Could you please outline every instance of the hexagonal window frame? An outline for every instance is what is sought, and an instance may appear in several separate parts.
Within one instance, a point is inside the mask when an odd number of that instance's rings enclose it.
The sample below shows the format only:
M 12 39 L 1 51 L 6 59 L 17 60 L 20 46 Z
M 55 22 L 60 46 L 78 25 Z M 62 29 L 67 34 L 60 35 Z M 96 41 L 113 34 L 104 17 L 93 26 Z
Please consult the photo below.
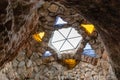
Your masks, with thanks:
M 75 28 L 71 27 L 67 27 L 69 28 L 63 28 L 53 31 L 52 35 L 49 41 L 48 46 L 51 47 L 55 52 L 56 50 L 56 52 L 59 56 L 59 54 L 68 53 L 66 54 L 70 53 L 75 54 L 77 50 L 80 46 L 81 42 L 83 39 L 82 35 L 78 33 L 78 32 Z M 66 47 L 70 46 L 69 47 L 69 48 Z

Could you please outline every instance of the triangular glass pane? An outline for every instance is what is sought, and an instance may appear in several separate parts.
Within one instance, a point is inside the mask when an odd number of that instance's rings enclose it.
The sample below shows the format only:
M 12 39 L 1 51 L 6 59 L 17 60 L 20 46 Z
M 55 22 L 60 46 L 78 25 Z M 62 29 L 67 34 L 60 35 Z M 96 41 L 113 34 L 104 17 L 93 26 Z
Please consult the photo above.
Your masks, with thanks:
M 53 54 L 49 51 L 46 51 L 43 55 L 43 57 L 48 57 L 52 55 Z
M 62 18 L 57 16 L 56 19 L 55 24 L 56 26 L 60 26 L 68 23 L 62 19 Z
M 97 55 L 93 49 L 92 48 L 90 44 L 88 43 L 87 43 L 84 49 L 83 54 L 91 57 L 97 57 Z
M 66 39 L 71 29 L 71 26 L 70 28 L 66 28 L 60 29 L 59 30 L 62 34 L 62 36 L 63 34 Z
M 84 50 L 88 49 L 92 49 L 91 45 L 88 43 L 87 43 L 84 49 Z
M 58 51 L 59 51 L 64 42 L 65 41 L 60 41 L 58 42 L 52 43 L 53 47 Z
M 62 51 L 74 49 L 71 44 L 70 44 L 67 40 L 61 48 L 60 51 Z
M 71 38 L 81 36 L 73 27 L 72 30 L 69 35 L 68 38 Z
M 80 37 L 76 38 L 68 39 L 68 40 L 74 47 L 75 48 L 79 45 L 82 39 L 82 37 Z
M 45 33 L 46 32 L 40 32 L 35 34 L 34 33 L 33 37 L 36 41 L 41 42 L 43 37 L 44 37 Z
M 54 31 L 53 35 L 52 42 L 55 42 L 60 40 L 64 40 L 65 38 L 59 33 L 61 32 L 55 31 Z
M 38 34 L 42 40 L 43 36 L 44 38 L 45 33 L 46 32 L 41 32 Z
M 88 33 L 91 34 L 95 29 L 93 24 L 81 24 L 81 26 L 85 28 Z

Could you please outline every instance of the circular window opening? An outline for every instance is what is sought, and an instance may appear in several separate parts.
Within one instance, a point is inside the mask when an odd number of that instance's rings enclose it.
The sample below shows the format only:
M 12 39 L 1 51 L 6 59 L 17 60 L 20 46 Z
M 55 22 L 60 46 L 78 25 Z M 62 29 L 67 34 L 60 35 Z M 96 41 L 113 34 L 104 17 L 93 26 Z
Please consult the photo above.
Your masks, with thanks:
M 59 29 L 54 31 L 52 36 L 49 42 L 49 46 L 53 49 L 59 54 L 66 53 L 75 53 L 78 48 L 80 45 L 82 40 L 82 36 L 77 32 L 78 31 L 74 29 L 76 28 L 70 27 L 69 28 L 65 28 Z

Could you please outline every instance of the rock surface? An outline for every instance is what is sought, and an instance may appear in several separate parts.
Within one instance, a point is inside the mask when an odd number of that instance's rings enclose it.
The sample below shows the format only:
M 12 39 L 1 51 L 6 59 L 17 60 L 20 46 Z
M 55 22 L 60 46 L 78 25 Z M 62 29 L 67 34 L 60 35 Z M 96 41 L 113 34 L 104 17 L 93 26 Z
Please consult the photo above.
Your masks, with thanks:
M 107 6 L 108 5 L 103 6 L 102 9 L 98 10 L 96 9 L 96 5 L 86 5 L 89 7 L 84 7 L 87 2 L 88 0 L 81 1 L 81 3 L 79 3 L 80 8 L 81 12 L 88 16 L 87 19 L 96 25 L 96 29 L 100 34 L 98 37 L 91 41 L 89 42 L 91 43 L 93 48 L 100 57 L 99 59 L 89 57 L 87 56 L 83 56 L 83 55 L 78 57 L 74 56 L 77 58 L 81 58 L 82 62 L 79 63 L 74 69 L 66 71 L 64 67 L 59 64 L 55 62 L 48 63 L 49 59 L 51 60 L 53 58 L 48 58 L 43 63 L 43 58 L 42 60 L 41 56 L 46 50 L 50 50 L 53 54 L 57 53 L 53 50 L 49 48 L 48 43 L 53 31 L 55 30 L 54 25 L 53 26 L 56 16 L 60 16 L 61 17 L 69 23 L 63 27 L 69 27 L 71 26 L 75 28 L 78 32 L 84 36 L 85 40 L 91 40 L 91 38 L 95 38 L 93 36 L 89 37 L 85 35 L 83 31 L 80 29 L 80 25 L 83 21 L 84 22 L 86 23 L 85 18 L 80 15 L 79 13 L 78 6 L 71 7 L 70 8 L 69 3 L 65 5 L 61 4 L 58 2 L 45 2 L 45 4 L 43 0 L 34 0 L 36 1 L 29 0 L 25 1 L 21 0 L 11 1 L 3 0 L 5 1 L 0 1 L 0 8 L 2 12 L 0 14 L 0 25 L 1 29 L 0 34 L 1 37 L 0 42 L 1 43 L 0 48 L 0 66 L 2 66 L 6 63 L 12 60 L 14 60 L 13 61 L 5 65 L 4 70 L 3 68 L 0 72 L 0 76 L 5 76 L 4 77 L 0 77 L 1 79 L 2 80 L 24 80 L 28 79 L 33 80 L 59 80 L 70 79 L 77 80 L 81 79 L 86 80 L 116 80 L 113 70 L 114 72 L 114 69 L 119 80 L 119 76 L 119 66 L 118 62 L 120 58 L 119 59 L 119 54 L 113 54 L 115 53 L 119 53 L 119 48 L 118 50 L 119 42 L 119 28 L 115 27 L 114 29 L 112 28 L 107 27 L 110 26 L 119 26 L 118 23 L 119 23 L 115 18 L 111 18 L 110 20 L 109 16 L 107 16 L 103 19 L 99 18 L 96 13 L 99 13 L 95 11 L 100 11 L 104 13 L 106 13 L 105 9 L 107 8 L 109 14 L 109 9 L 111 9 L 111 6 L 115 7 L 117 3 L 112 0 L 110 1 L 113 1 L 113 5 Z M 41 43 L 35 42 L 32 38 L 32 34 L 36 33 L 34 32 L 39 32 L 39 30 L 41 31 L 45 31 L 46 34 Z M 119 20 L 119 14 L 115 14 L 113 13 L 108 15 L 112 16 L 111 17 L 116 15 Z M 106 2 L 101 2 L 103 0 L 97 1 L 101 4 L 105 3 Z M 75 5 L 74 2 L 78 0 L 74 0 L 71 5 Z M 115 65 L 108 63 L 112 61 Z M 93 4 L 97 3 L 93 0 Z M 91 15 L 91 12 L 95 14 Z M 107 21 L 107 24 L 103 23 Z M 108 33 L 110 29 L 111 33 Z M 65 58 L 69 56 L 65 56 L 64 58 Z M 87 21 L 87 23 L 91 23 L 89 22 Z M 114 24 L 110 23 L 113 22 Z M 41 4 L 44 3 L 44 5 Z M 92 16 L 91 18 L 89 17 Z M 104 42 L 104 47 L 103 45 Z M 82 50 L 77 50 L 80 51 Z
M 32 32 L 33 32 L 36 27 L 37 27 L 39 15 L 38 14 L 38 7 L 36 7 L 36 3 L 40 1 L 39 0 L 36 2 L 37 1 L 31 2 L 30 1 L 30 0 L 25 1 L 23 0 L 20 1 L 18 0 L 13 1 L 15 0 L 10 1 L 8 0 L 3 0 L 5 1 L 0 1 L 0 9 L 2 12 L 0 14 L 0 25 L 1 29 L 0 34 L 1 37 L 0 42 L 1 46 L 0 44 L 0 66 L 4 65 L 3 64 L 12 60 L 16 57 L 19 50 L 27 41 L 31 33 Z

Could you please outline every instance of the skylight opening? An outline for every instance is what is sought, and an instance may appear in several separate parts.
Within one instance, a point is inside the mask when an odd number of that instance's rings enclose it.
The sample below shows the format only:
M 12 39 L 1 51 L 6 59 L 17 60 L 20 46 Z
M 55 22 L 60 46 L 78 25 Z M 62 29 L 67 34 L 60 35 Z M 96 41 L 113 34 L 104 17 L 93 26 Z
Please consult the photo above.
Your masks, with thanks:
M 67 53 L 71 52 L 75 53 L 75 52 L 78 48 L 79 47 L 82 40 L 82 37 L 74 28 L 70 27 L 68 28 L 64 28 L 57 30 L 54 31 L 52 36 L 49 42 L 49 46 L 54 49 L 57 53 Z

